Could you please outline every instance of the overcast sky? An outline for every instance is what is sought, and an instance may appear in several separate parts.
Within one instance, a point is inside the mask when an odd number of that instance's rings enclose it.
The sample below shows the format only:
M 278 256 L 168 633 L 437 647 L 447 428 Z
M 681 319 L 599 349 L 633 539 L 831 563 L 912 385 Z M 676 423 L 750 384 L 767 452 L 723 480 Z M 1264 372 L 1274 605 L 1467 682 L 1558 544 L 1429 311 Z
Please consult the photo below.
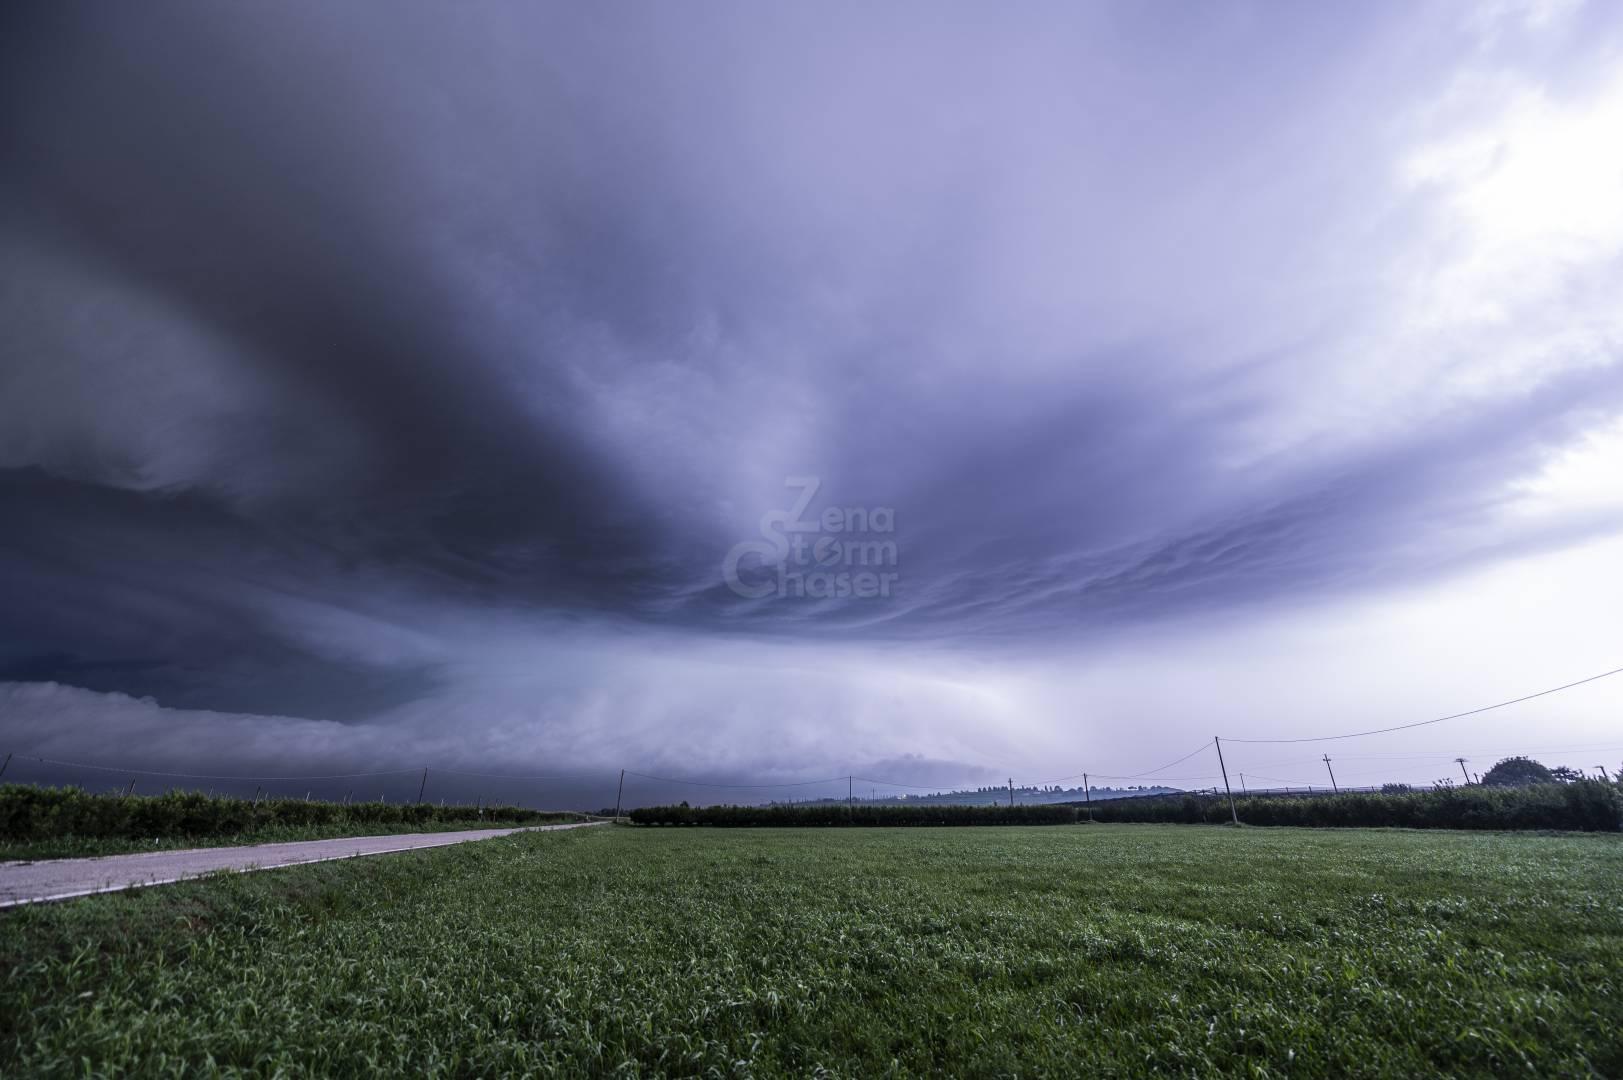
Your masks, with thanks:
M 0 751 L 158 770 L 279 775 L 430 766 L 496 773 L 649 774 L 764 785 L 852 773 L 924 786 L 1144 773 L 1218 736 L 1282 739 L 1410 723 L 1623 667 L 1623 12 L 1606 2 L 1203 4 L 82 4 L 7 4 L 0 49 Z M 1317 784 L 1329 750 L 1344 781 L 1429 780 L 1518 751 L 1587 767 L 1623 758 L 1622 676 L 1493 713 L 1341 744 L 1235 745 L 1231 770 Z M 1159 774 L 1202 785 L 1218 770 L 1206 753 Z

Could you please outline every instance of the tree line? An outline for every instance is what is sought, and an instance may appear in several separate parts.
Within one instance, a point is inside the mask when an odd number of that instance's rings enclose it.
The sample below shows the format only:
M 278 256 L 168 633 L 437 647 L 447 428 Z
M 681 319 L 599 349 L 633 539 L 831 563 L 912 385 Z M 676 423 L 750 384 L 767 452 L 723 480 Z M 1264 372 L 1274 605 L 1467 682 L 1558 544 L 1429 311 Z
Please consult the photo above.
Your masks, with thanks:
M 632 823 L 640 825 L 689 825 L 735 827 L 785 827 L 1045 825 L 1075 823 L 1079 816 L 1076 807 L 1062 804 L 991 805 L 936 804 L 932 805 L 810 804 L 758 806 L 722 806 L 691 807 L 686 804 L 636 808 L 629 813 Z
M 1623 795 L 1615 783 L 1597 780 L 1581 780 L 1569 783 L 1541 783 L 1518 786 L 1441 787 L 1427 791 L 1342 793 L 1307 796 L 1236 796 L 1233 809 L 1243 824 L 1264 826 L 1449 828 L 1454 829 L 1553 829 L 1616 832 L 1623 828 Z M 1189 794 L 1119 801 L 1093 806 L 1090 819 L 1101 822 L 1227 823 L 1232 820 L 1229 800 L 1222 796 Z
M 92 794 L 77 788 L 54 788 L 15 784 L 0 786 L 0 841 L 21 843 L 72 836 L 90 838 L 219 838 L 269 827 L 329 825 L 424 825 L 459 822 L 475 823 L 532 824 L 578 817 L 512 807 L 371 802 L 340 803 L 284 798 L 249 799 L 178 791 L 160 795 Z

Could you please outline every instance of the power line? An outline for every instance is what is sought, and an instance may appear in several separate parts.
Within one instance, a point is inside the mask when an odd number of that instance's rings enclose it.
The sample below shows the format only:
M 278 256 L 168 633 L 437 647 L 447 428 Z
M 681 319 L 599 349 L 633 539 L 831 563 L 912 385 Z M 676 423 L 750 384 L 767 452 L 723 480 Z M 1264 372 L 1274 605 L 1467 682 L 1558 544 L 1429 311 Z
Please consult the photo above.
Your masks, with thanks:
M 1085 776 L 1096 776 L 1107 779 L 1205 779 L 1211 777 L 1180 778 L 1174 777 L 1154 777 L 1155 774 L 1185 761 L 1211 746 L 1213 742 L 1209 740 L 1187 754 L 1156 768 L 1139 774 L 1124 775 L 1096 773 L 1091 770 L 1053 779 L 1038 782 L 1035 786 L 1059 783 Z
M 1274 739 L 1260 739 L 1230 738 L 1230 742 L 1256 744 L 1280 744 L 1330 741 L 1392 732 L 1425 726 L 1479 714 L 1556 693 L 1618 674 L 1623 674 L 1623 668 L 1618 668 L 1559 686 L 1505 701 L 1433 719 L 1398 725 L 1379 729 L 1327 736 Z
M 1268 776 L 1252 772 L 1245 774 L 1250 778 L 1272 781 L 1278 783 L 1289 785 L 1308 787 L 1312 786 L 1311 782 L 1300 780 L 1293 780 Z M 1318 785 L 1322 788 L 1323 784 Z
M 940 792 L 945 785 L 920 785 L 906 784 L 867 777 L 857 776 L 853 778 L 867 783 L 912 790 Z
M 1471 747 L 1460 748 L 1464 753 L 1481 755 L 1506 754 L 1561 754 L 1566 755 L 1623 751 L 1623 746 L 1575 747 L 1546 747 L 1507 746 L 1484 749 Z M 1423 753 L 1398 754 L 1392 753 L 1357 754 L 1339 754 L 1336 760 L 1386 762 L 1401 768 L 1405 762 L 1452 762 L 1457 755 L 1454 751 L 1440 750 Z M 1247 762 L 1247 768 L 1318 763 L 1320 758 L 1277 759 L 1258 762 Z
M 852 779 L 846 775 L 815 780 L 769 784 L 748 784 L 716 783 L 670 778 L 626 770 L 626 775 L 667 783 L 710 788 L 739 789 L 766 789 L 786 787 L 801 787 L 833 783 L 843 779 Z
M 1132 776 L 1117 776 L 1109 778 L 1130 779 L 1148 778 L 1153 774 L 1181 763 L 1210 747 L 1214 744 L 1210 740 L 1194 750 L 1158 768 L 1150 770 L 1145 773 Z
M 1159 776 L 1150 777 L 1141 775 L 1129 776 L 1121 776 L 1110 774 L 1089 773 L 1090 776 L 1106 779 L 1141 780 L 1170 781 L 1188 781 L 1216 779 L 1219 774 L 1209 774 L 1201 776 L 1181 776 L 1177 777 Z

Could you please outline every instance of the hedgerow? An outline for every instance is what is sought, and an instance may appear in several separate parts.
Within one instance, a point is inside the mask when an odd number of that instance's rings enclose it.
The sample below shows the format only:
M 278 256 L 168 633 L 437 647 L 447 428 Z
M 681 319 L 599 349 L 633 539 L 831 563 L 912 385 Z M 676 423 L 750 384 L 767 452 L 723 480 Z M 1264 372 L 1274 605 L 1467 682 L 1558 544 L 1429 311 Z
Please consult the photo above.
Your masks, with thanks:
M 527 824 L 557 819 L 561 816 L 515 807 L 440 806 L 423 803 L 340 803 L 278 798 L 252 800 L 179 791 L 161 795 L 92 794 L 80 789 L 0 784 L 0 843 L 23 843 L 67 837 L 102 838 L 215 838 L 279 827 L 416 825 L 427 826 L 453 822 Z
M 785 806 L 723 806 L 691 807 L 684 805 L 637 808 L 629 813 L 633 823 L 643 825 L 705 825 L 726 827 L 823 826 L 940 826 L 1069 824 L 1078 821 L 1077 808 L 1062 804 L 1008 806 L 932 805 L 906 806 L 849 806 L 845 804 L 804 804 Z
M 1623 827 L 1623 793 L 1616 784 L 1595 779 L 1570 783 L 1552 783 L 1510 788 L 1475 786 L 1406 793 L 1349 793 L 1319 796 L 1239 797 L 1234 800 L 1240 822 L 1250 825 L 1283 825 L 1317 827 L 1386 827 L 1476 829 L 1550 829 L 1617 832 Z M 1222 796 L 1184 794 L 1180 796 L 1126 799 L 1094 804 L 1084 815 L 1101 822 L 1225 823 L 1231 820 L 1229 802 Z

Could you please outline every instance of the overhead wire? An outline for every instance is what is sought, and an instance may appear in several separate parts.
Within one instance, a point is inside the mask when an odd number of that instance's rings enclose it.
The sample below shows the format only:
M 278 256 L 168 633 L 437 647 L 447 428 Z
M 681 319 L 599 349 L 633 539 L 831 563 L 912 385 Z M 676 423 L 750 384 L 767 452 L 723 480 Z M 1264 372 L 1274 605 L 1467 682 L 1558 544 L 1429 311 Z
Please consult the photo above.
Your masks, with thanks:
M 1332 741 L 1411 729 L 1476 715 L 1553 694 L 1623 673 L 1623 666 L 1555 687 L 1511 699 L 1449 715 L 1426 720 L 1363 731 L 1321 736 L 1288 738 L 1253 738 L 1223 737 L 1225 741 L 1250 744 L 1279 744 Z

